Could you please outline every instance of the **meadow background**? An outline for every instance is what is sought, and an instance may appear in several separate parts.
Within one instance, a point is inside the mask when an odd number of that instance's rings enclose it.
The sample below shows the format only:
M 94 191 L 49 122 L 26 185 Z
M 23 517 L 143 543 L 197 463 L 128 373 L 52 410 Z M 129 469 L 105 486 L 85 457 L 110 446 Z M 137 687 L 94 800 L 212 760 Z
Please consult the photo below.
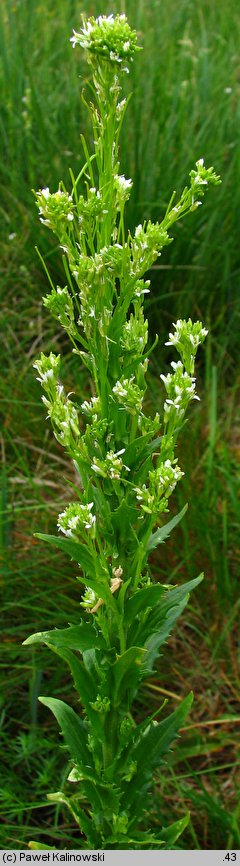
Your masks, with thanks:
M 121 137 L 121 171 L 135 181 L 127 216 L 130 229 L 146 218 L 161 219 L 173 189 L 181 191 L 196 160 L 201 157 L 222 176 L 222 186 L 210 192 L 199 211 L 174 228 L 175 240 L 149 274 L 153 288 L 146 302 L 151 334 L 159 333 L 159 344 L 150 366 L 148 401 L 158 409 L 162 399 L 158 378 L 171 359 L 164 345 L 172 321 L 188 316 L 201 319 L 210 332 L 197 364 L 198 388 L 202 401 L 190 407 L 188 423 L 181 435 L 179 462 L 186 474 L 172 501 L 171 514 L 190 502 L 185 520 L 152 560 L 152 573 L 166 583 L 192 578 L 204 569 L 205 580 L 192 597 L 188 610 L 176 628 L 154 677 L 143 686 L 135 711 L 140 719 L 167 696 L 171 710 L 192 687 L 195 695 L 193 711 L 164 768 L 156 776 L 150 819 L 154 827 L 181 817 L 189 807 L 192 819 L 179 844 L 184 848 L 240 849 L 238 732 L 240 723 L 237 636 L 239 613 L 239 410 L 239 358 L 240 86 L 240 15 L 235 0 L 116 0 L 79 3 L 75 0 L 2 0 L 0 12 L 0 85 L 3 96 L 0 119 L 1 257 L 0 272 L 1 316 L 1 471 L 0 558 L 2 601 L 0 744 L 1 754 L 1 848 L 25 848 L 32 837 L 57 847 L 77 847 L 77 832 L 67 813 L 47 803 L 47 792 L 62 789 L 65 760 L 55 722 L 37 702 L 38 693 L 72 698 L 66 672 L 63 695 L 61 662 L 43 649 L 31 652 L 20 644 L 32 631 L 62 626 L 79 615 L 79 598 L 73 569 L 55 551 L 47 551 L 33 536 L 34 531 L 54 531 L 57 515 L 68 501 L 70 472 L 67 460 L 48 428 L 32 365 L 39 352 L 61 351 L 64 357 L 64 377 L 71 391 L 71 358 L 67 339 L 41 306 L 48 282 L 34 247 L 39 246 L 55 284 L 65 284 L 61 257 L 50 234 L 39 223 L 32 190 L 48 185 L 55 192 L 60 178 L 69 185 L 69 165 L 77 174 L 83 160 L 79 132 L 89 135 L 88 120 L 79 94 L 88 74 L 81 52 L 68 43 L 72 28 L 79 29 L 81 11 L 92 15 L 126 12 L 142 46 L 126 83 L 126 92 L 134 91 Z M 79 387 L 86 399 L 89 387 L 84 371 L 79 369 Z

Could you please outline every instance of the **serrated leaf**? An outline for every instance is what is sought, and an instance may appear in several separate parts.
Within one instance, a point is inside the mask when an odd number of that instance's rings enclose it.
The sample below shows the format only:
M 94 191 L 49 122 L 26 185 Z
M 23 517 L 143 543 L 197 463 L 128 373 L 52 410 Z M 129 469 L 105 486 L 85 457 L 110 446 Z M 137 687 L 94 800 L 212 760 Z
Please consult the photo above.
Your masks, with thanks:
M 35 537 L 61 550 L 73 560 L 79 563 L 86 572 L 94 577 L 96 576 L 96 570 L 94 560 L 86 546 L 79 542 L 73 541 L 68 538 L 63 538 L 56 536 L 40 533 L 36 533 Z
M 116 534 L 119 534 L 121 537 L 121 541 L 128 539 L 131 534 L 131 525 L 136 521 L 138 514 L 136 508 L 128 505 L 125 499 L 123 499 L 120 504 L 120 505 L 115 511 L 111 513 L 111 522 Z
M 76 797 L 67 798 L 63 792 L 59 791 L 48 795 L 48 798 L 50 802 L 60 805 L 65 805 L 70 811 L 81 830 L 84 834 L 91 847 L 95 848 L 96 839 L 96 835 L 94 832 L 94 826 L 92 821 L 81 808 L 78 804 Z
M 158 437 L 150 441 L 152 433 L 146 433 L 141 436 L 138 436 L 134 441 L 127 445 L 124 456 L 124 462 L 132 468 L 140 467 L 140 465 L 145 463 L 146 455 L 150 456 L 154 450 L 156 450 L 161 442 L 161 437 Z
M 188 504 L 186 504 L 180 512 L 171 519 L 168 523 L 161 527 L 153 533 L 149 537 L 147 545 L 147 549 L 148 553 L 155 549 L 158 545 L 164 543 L 166 539 L 170 534 L 173 529 L 177 526 L 184 516 L 188 508 Z
M 152 773 L 159 766 L 171 743 L 176 736 L 179 729 L 182 725 L 188 713 L 192 703 L 193 697 L 191 692 L 181 703 L 173 713 L 161 722 L 156 724 L 152 723 L 146 731 L 142 733 L 140 739 L 132 747 L 127 749 L 127 761 L 136 761 L 138 769 L 131 781 L 124 785 L 123 800 L 125 807 L 130 808 L 134 805 L 134 815 L 136 819 L 144 809 L 144 795 L 147 791 L 152 779 Z
M 162 595 L 166 592 L 166 588 L 160 584 L 156 584 L 142 588 L 144 589 L 137 590 L 135 594 L 130 597 L 125 604 L 124 621 L 126 624 L 130 624 L 141 611 L 147 610 L 147 608 L 152 608 L 160 599 Z
M 47 535 L 36 532 L 35 536 L 41 540 L 46 541 L 51 545 L 57 547 L 65 554 L 70 556 L 72 560 L 76 561 L 89 577 L 80 576 L 81 583 L 87 585 L 113 609 L 115 610 L 115 603 L 107 582 L 107 571 L 104 571 L 98 563 L 98 571 L 99 579 L 97 579 L 96 572 L 96 563 L 85 545 L 67 538 L 58 538 L 58 536 Z
M 93 769 L 92 759 L 87 744 L 87 727 L 84 721 L 77 715 L 75 711 L 64 702 L 54 698 L 39 697 L 40 704 L 41 703 L 52 711 L 58 722 L 71 755 L 73 761 L 80 766 L 83 765 Z
M 176 606 L 188 597 L 191 592 L 196 588 L 203 579 L 203 572 L 198 577 L 179 586 L 169 587 L 169 588 L 152 611 L 151 621 L 152 625 L 158 628 L 161 621 L 162 614 L 167 613 L 171 608 Z
M 163 617 L 163 620 L 157 631 L 150 635 L 144 644 L 146 651 L 146 666 L 149 673 L 152 672 L 153 665 L 155 660 L 159 654 L 159 650 L 163 643 L 165 643 L 170 634 L 177 619 L 181 614 L 189 599 L 189 594 L 186 594 L 183 600 L 177 605 L 171 607 Z
M 91 707 L 91 703 L 96 699 L 98 683 L 91 675 L 84 664 L 71 650 L 64 647 L 52 647 L 51 644 L 47 644 L 69 665 L 71 671 L 75 686 L 82 704 L 86 710 L 88 718 L 91 723 L 94 735 L 102 742 L 104 734 L 102 722 L 99 714 Z
M 186 583 L 179 587 L 171 587 L 166 591 L 162 595 L 159 600 L 148 614 L 147 618 L 143 619 L 133 621 L 129 631 L 128 642 L 135 645 L 141 643 L 148 651 L 148 657 L 146 654 L 146 664 L 149 670 L 158 653 L 159 647 L 165 642 L 171 631 L 173 625 L 187 603 L 189 598 L 189 593 L 204 579 L 202 574 L 195 579 Z
M 85 779 L 83 785 L 85 794 L 94 810 L 95 816 L 99 816 L 102 822 L 103 815 L 107 819 L 112 820 L 112 814 L 118 812 L 120 795 L 114 785 L 104 784 L 99 784 L 96 778 L 93 780 Z
M 162 828 L 161 834 L 158 837 L 159 841 L 163 841 L 165 849 L 171 849 L 172 847 L 188 825 L 190 818 L 190 813 L 188 812 L 184 817 L 166 828 Z
M 28 637 L 23 643 L 23 645 L 29 645 L 35 643 L 45 643 L 57 648 L 60 647 L 64 647 L 81 652 L 83 652 L 88 649 L 99 648 L 106 648 L 106 645 L 103 636 L 97 632 L 92 623 L 86 623 L 83 621 L 78 625 L 69 627 L 65 629 L 54 629 L 49 631 L 36 633 Z
M 139 647 L 130 647 L 119 657 L 112 667 L 112 671 L 115 685 L 114 704 L 124 701 L 125 691 L 130 688 L 131 694 L 135 692 L 136 687 L 143 674 L 142 664 L 145 656 L 145 650 Z

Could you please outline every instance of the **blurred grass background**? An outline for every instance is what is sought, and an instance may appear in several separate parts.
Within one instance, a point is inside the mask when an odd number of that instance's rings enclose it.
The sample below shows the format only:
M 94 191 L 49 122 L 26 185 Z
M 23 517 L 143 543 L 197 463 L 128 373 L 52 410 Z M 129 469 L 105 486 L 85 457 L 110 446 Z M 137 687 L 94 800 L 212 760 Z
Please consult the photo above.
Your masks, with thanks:
M 130 229 L 145 218 L 161 219 L 173 189 L 180 192 L 196 159 L 202 157 L 222 176 L 222 186 L 208 194 L 200 210 L 174 228 L 175 241 L 151 271 L 152 290 L 147 310 L 152 334 L 159 333 L 159 345 L 149 372 L 149 404 L 160 405 L 159 376 L 171 359 L 163 345 L 170 325 L 178 317 L 202 318 L 210 333 L 198 363 L 198 389 L 202 403 L 192 405 L 181 439 L 179 460 L 186 473 L 172 504 L 172 512 L 188 501 L 190 506 L 184 521 L 151 563 L 154 575 L 165 582 L 192 577 L 204 568 L 206 579 L 193 598 L 187 614 L 171 638 L 163 666 L 160 661 L 155 678 L 145 684 L 136 707 L 138 717 L 168 696 L 170 708 L 192 687 L 195 694 L 194 709 L 181 738 L 156 781 L 151 807 L 151 820 L 154 827 L 182 816 L 188 806 L 192 818 L 180 844 L 184 848 L 239 848 L 239 761 L 237 748 L 240 717 L 238 652 L 239 500 L 239 294 L 240 272 L 239 241 L 240 187 L 239 110 L 240 84 L 240 13 L 234 0 L 137 0 L 79 3 L 75 0 L 2 0 L 0 11 L 0 84 L 3 95 L 0 118 L 1 258 L 0 268 L 1 324 L 1 444 L 0 561 L 4 622 L 2 631 L 0 744 L 1 748 L 1 815 L 0 846 L 6 848 L 26 847 L 31 837 L 60 847 L 78 847 L 77 834 L 67 814 L 47 804 L 46 792 L 60 789 L 64 779 L 65 754 L 60 752 L 56 724 L 36 702 L 40 692 L 73 698 L 67 675 L 45 649 L 30 654 L 20 643 L 30 632 L 77 621 L 79 610 L 74 571 L 55 552 L 46 552 L 33 537 L 34 531 L 54 529 L 57 515 L 68 500 L 69 464 L 47 427 L 32 364 L 39 351 L 62 351 L 64 376 L 71 389 L 71 357 L 66 339 L 42 309 L 42 296 L 46 291 L 46 278 L 34 248 L 37 243 L 57 284 L 64 279 L 60 255 L 50 234 L 40 225 L 31 190 L 47 185 L 54 192 L 60 179 L 69 184 L 69 165 L 76 174 L 82 163 L 80 130 L 89 136 L 88 121 L 79 94 L 88 74 L 81 52 L 68 43 L 72 28 L 78 29 L 81 12 L 92 15 L 126 12 L 144 50 L 138 56 L 124 87 L 133 94 L 121 138 L 121 171 L 135 182 L 127 216 Z M 87 397 L 85 373 L 79 370 L 79 387 Z

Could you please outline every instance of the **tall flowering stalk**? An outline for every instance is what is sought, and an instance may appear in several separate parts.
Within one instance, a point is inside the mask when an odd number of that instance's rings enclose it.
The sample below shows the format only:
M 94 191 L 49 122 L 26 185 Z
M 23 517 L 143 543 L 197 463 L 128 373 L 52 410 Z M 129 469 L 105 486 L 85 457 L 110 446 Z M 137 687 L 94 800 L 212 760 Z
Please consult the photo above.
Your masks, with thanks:
M 187 823 L 188 816 L 157 832 L 145 831 L 148 796 L 154 770 L 160 766 L 191 705 L 191 694 L 172 713 L 158 721 L 162 709 L 138 725 L 130 709 L 142 681 L 153 672 L 159 651 L 188 600 L 189 592 L 200 582 L 201 576 L 178 588 L 153 582 L 148 556 L 167 537 L 186 509 L 167 523 L 163 521 L 171 495 L 183 474 L 175 455 L 176 441 L 190 401 L 198 398 L 195 391 L 194 365 L 196 352 L 208 332 L 200 322 L 178 320 L 166 344 L 177 351 L 181 360 L 172 360 L 170 373 L 161 376 L 166 393 L 163 416 L 148 417 L 143 411 L 149 355 L 157 343 L 147 348 L 148 326 L 142 303 L 151 283 L 143 276 L 171 240 L 168 229 L 182 216 L 197 209 L 209 184 L 217 184 L 220 178 L 199 159 L 177 204 L 172 198 L 163 220 L 154 224 L 150 220 L 138 225 L 133 235 L 125 229 L 124 211 L 133 183 L 119 172 L 118 140 L 128 100 L 121 98 L 121 79 L 138 49 L 135 31 L 131 30 L 124 15 L 84 19 L 82 29 L 72 36 L 73 47 L 80 45 L 86 52 L 91 72 L 89 109 L 93 128 L 94 150 L 92 156 L 82 135 L 85 163 L 77 179 L 73 177 L 70 195 L 61 182 L 55 194 L 44 188 L 36 194 L 41 221 L 56 234 L 67 261 L 67 286 L 53 288 L 43 303 L 68 334 L 76 361 L 76 383 L 78 363 L 85 364 L 94 387 L 94 396 L 82 402 L 77 393 L 67 395 L 61 382 L 60 355 L 43 355 L 34 363 L 44 392 L 43 401 L 56 438 L 74 463 L 78 478 L 74 499 L 58 517 L 59 536 L 37 535 L 40 539 L 59 548 L 77 564 L 79 581 L 84 590 L 81 599 L 82 614 L 78 624 L 33 635 L 25 643 L 45 643 L 69 665 L 81 704 L 79 713 L 57 698 L 39 698 L 55 714 L 72 758 L 67 792 L 50 793 L 49 802 L 66 804 L 80 828 L 79 847 L 96 848 L 172 847 Z M 79 194 L 80 179 L 85 178 L 85 195 Z

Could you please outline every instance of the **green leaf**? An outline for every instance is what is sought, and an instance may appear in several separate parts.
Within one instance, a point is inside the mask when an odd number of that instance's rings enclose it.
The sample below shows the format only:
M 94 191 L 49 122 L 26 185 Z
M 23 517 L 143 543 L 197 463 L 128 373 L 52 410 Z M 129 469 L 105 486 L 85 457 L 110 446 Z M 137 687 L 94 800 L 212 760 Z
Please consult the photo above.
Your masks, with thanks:
M 85 722 L 78 716 L 74 710 L 62 701 L 54 698 L 39 697 L 40 702 L 51 710 L 56 718 L 62 731 L 65 740 L 70 752 L 73 761 L 79 765 L 87 766 L 93 769 L 92 759 L 87 744 L 87 737 L 88 731 Z
M 106 644 L 102 635 L 96 631 L 93 623 L 86 623 L 83 621 L 78 625 L 69 627 L 65 629 L 56 629 L 44 632 L 35 633 L 27 638 L 23 643 L 23 645 L 29 645 L 35 643 L 44 643 L 57 648 L 64 647 L 81 652 L 83 652 L 88 649 L 99 648 L 106 648 Z
M 46 844 L 43 844 L 37 841 L 30 841 L 28 844 L 28 848 L 31 850 L 48 850 L 46 851 L 54 850 L 52 851 L 58 850 L 54 847 L 52 847 Z M 39 832 L 41 832 L 40 829 Z
M 36 533 L 35 536 L 41 540 L 46 541 L 51 545 L 57 547 L 79 564 L 81 568 L 85 571 L 87 575 L 90 575 L 90 579 L 81 575 L 80 581 L 94 590 L 94 592 L 106 602 L 115 612 L 115 602 L 107 582 L 107 569 L 105 572 L 98 561 L 97 572 L 96 571 L 96 563 L 85 545 L 67 538 L 61 538 L 55 536 Z
M 111 522 L 116 534 L 121 538 L 121 541 L 128 540 L 130 536 L 134 538 L 134 537 L 131 531 L 131 525 L 137 520 L 138 514 L 136 507 L 130 506 L 127 503 L 125 499 L 123 499 L 120 505 L 111 515 Z
M 96 843 L 96 835 L 94 832 L 94 826 L 92 821 L 86 814 L 78 805 L 77 797 L 74 796 L 70 798 L 66 797 L 63 792 L 59 791 L 55 793 L 48 794 L 48 800 L 53 803 L 58 805 L 62 804 L 66 806 L 70 811 L 76 822 L 85 836 L 90 846 L 94 848 Z
M 144 660 L 145 650 L 139 647 L 130 647 L 119 657 L 112 667 L 112 672 L 114 677 L 115 689 L 114 703 L 115 705 L 123 701 L 126 690 L 130 688 L 131 694 L 135 692 L 136 687 L 139 680 L 143 674 L 142 664 Z
M 179 604 L 172 607 L 170 609 L 164 616 L 158 630 L 153 633 L 146 641 L 144 645 L 146 650 L 146 666 L 148 673 L 151 673 L 153 668 L 154 663 L 159 654 L 159 650 L 163 643 L 165 643 L 170 634 L 177 619 L 181 614 L 189 599 L 189 594 L 187 594 L 183 600 Z
M 146 610 L 153 607 L 159 600 L 166 590 L 166 587 L 159 584 L 151 585 L 139 590 L 127 600 L 125 607 L 124 622 L 127 624 L 131 623 L 135 618 L 142 610 Z
M 161 527 L 152 534 L 150 536 L 148 540 L 147 547 L 147 551 L 149 552 L 156 548 L 158 545 L 163 543 L 170 534 L 172 530 L 177 526 L 184 516 L 188 508 L 188 504 L 186 504 L 180 512 L 171 519 L 168 523 Z
M 66 661 L 70 668 L 78 694 L 82 702 L 88 709 L 88 714 L 90 709 L 90 716 L 91 714 L 91 709 L 89 706 L 90 702 L 95 700 L 97 693 L 97 684 L 86 669 L 83 662 L 70 650 L 65 648 L 57 648 L 57 653 Z
M 86 546 L 79 542 L 75 542 L 68 538 L 63 538 L 56 536 L 39 533 L 35 533 L 35 537 L 56 547 L 63 551 L 67 555 L 68 555 L 82 567 L 87 572 L 85 573 L 92 575 L 95 579 L 96 575 L 96 569 L 94 560 Z
M 138 769 L 131 781 L 124 785 L 123 796 L 124 806 L 129 808 L 134 807 L 134 821 L 144 809 L 145 805 L 144 796 L 152 780 L 152 772 L 162 763 L 162 759 L 183 723 L 190 709 L 192 703 L 193 697 L 191 692 L 181 703 L 174 712 L 160 723 L 153 722 L 141 735 L 140 739 L 129 749 L 128 746 L 126 758 L 128 762 L 136 761 Z M 126 763 L 123 759 L 122 754 L 122 763 Z
M 141 642 L 147 651 L 145 659 L 145 663 L 148 670 L 152 670 L 153 663 L 158 654 L 160 646 L 165 642 L 169 635 L 175 622 L 188 602 L 189 594 L 203 579 L 202 573 L 195 579 L 186 583 L 179 587 L 169 588 L 160 599 L 153 609 L 148 613 L 147 618 L 133 621 L 128 634 L 128 643 L 136 645 Z
M 157 437 L 149 442 L 153 433 L 149 432 L 137 437 L 133 442 L 129 443 L 126 447 L 124 457 L 124 462 L 133 469 L 140 468 L 142 463 L 143 467 L 146 459 L 146 455 L 149 456 L 159 445 L 161 441 L 161 437 Z
M 102 825 L 104 817 L 107 820 L 112 821 L 113 812 L 118 812 L 120 795 L 113 784 L 105 784 L 98 783 L 97 779 L 89 780 L 86 778 L 83 783 L 83 786 L 85 794 L 94 811 L 94 817 L 98 819 L 98 822 Z
M 174 823 L 168 827 L 162 829 L 160 836 L 158 836 L 159 841 L 163 841 L 165 849 L 171 849 L 177 840 L 183 832 L 188 825 L 190 818 L 190 813 L 188 812 L 183 818 Z
M 84 664 L 71 650 L 64 647 L 55 647 L 48 643 L 48 646 L 62 658 L 69 665 L 74 682 L 75 687 L 78 693 L 81 702 L 87 712 L 88 718 L 91 723 L 94 735 L 102 742 L 104 734 L 103 729 L 103 725 L 99 713 L 95 711 L 91 706 L 91 702 L 95 700 L 97 696 L 98 685 L 98 681 L 93 677 Z
M 170 584 L 165 594 L 149 615 L 147 623 L 151 624 L 151 630 L 153 633 L 154 627 L 158 629 L 162 621 L 163 615 L 167 614 L 171 607 L 175 607 L 183 601 L 187 603 L 188 598 L 191 591 L 196 588 L 203 579 L 203 572 L 198 577 L 179 586 L 172 587 Z

